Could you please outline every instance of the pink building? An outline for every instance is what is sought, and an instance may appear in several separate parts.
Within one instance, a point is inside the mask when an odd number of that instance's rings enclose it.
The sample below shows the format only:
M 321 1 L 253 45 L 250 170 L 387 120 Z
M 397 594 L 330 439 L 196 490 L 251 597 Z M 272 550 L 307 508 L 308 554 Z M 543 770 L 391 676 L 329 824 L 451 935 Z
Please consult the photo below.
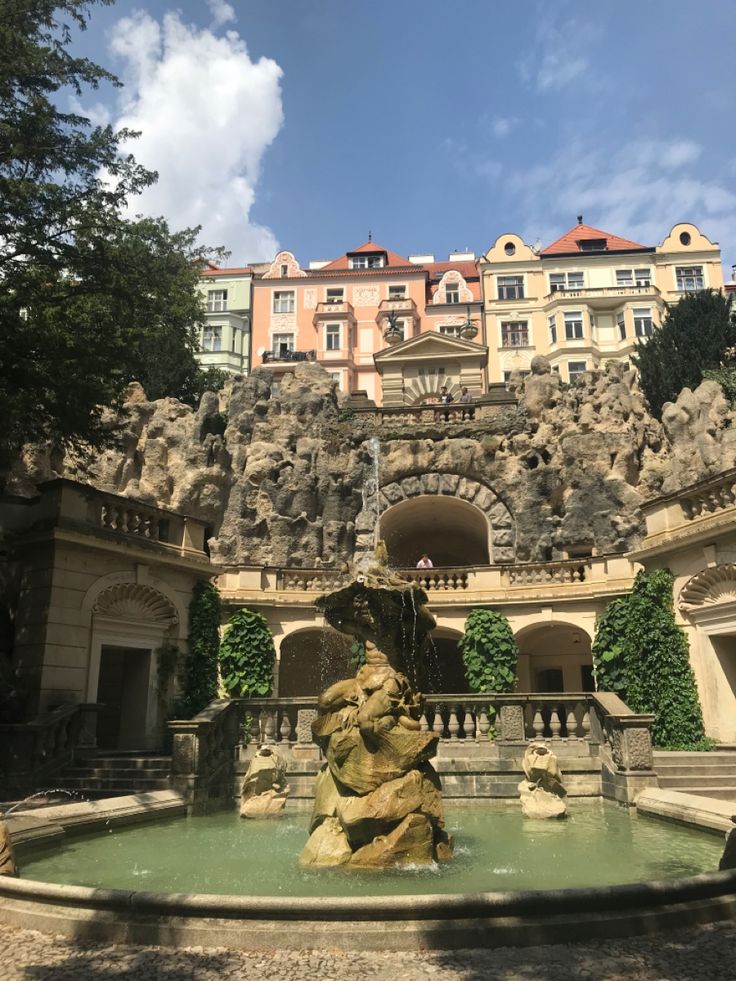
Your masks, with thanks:
M 330 262 L 312 262 L 303 270 L 292 253 L 282 250 L 268 267 L 254 274 L 252 304 L 252 367 L 266 365 L 279 374 L 293 369 L 295 361 L 316 360 L 332 374 L 343 392 L 363 391 L 378 403 L 411 404 L 438 392 L 442 384 L 458 391 L 465 384 L 475 396 L 484 392 L 487 349 L 472 339 L 481 339 L 481 303 L 478 271 L 473 253 L 455 254 L 447 262 L 436 263 L 433 256 L 403 257 L 370 241 Z

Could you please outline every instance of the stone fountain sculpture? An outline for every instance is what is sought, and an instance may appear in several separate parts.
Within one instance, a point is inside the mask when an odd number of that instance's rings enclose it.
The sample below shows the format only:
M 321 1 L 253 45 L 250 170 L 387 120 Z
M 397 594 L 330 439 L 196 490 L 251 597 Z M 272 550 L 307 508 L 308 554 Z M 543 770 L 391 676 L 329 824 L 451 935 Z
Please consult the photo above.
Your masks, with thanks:
M 424 641 L 435 625 L 424 591 L 378 564 L 358 575 L 351 585 L 320 598 L 316 604 L 331 626 L 364 642 L 366 661 L 353 678 L 334 684 L 319 696 L 318 715 L 312 725 L 314 739 L 321 746 L 327 762 L 318 776 L 309 839 L 299 859 L 302 866 L 343 865 L 356 868 L 377 868 L 408 864 L 427 864 L 452 857 L 452 841 L 445 831 L 440 781 L 429 760 L 436 754 L 438 735 L 421 729 L 422 697 L 417 691 Z
M 518 785 L 523 813 L 528 818 L 561 818 L 566 816 L 567 806 L 563 798 L 567 793 L 562 782 L 562 774 L 559 768 L 556 755 L 542 742 L 531 742 L 526 751 L 522 763 L 525 777 Z
M 0 876 L 7 876 L 18 877 L 18 869 L 10 839 L 9 833 L 7 825 L 4 821 L 0 820 Z
M 290 790 L 286 780 L 286 765 L 277 752 L 269 747 L 261 745 L 252 759 L 241 786 L 241 797 L 240 816 L 244 818 L 267 818 L 279 816 L 283 812 Z

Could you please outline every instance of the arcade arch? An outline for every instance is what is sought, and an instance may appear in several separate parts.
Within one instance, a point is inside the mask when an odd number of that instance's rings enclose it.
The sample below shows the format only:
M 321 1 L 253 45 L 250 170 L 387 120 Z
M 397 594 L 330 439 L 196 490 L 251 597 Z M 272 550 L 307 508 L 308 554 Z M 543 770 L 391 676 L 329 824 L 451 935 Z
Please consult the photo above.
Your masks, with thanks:
M 546 622 L 525 627 L 517 633 L 516 640 L 519 648 L 518 681 L 517 688 L 521 691 L 552 692 L 577 692 L 594 690 L 592 668 L 591 639 L 586 631 L 580 627 L 566 622 Z
M 279 650 L 278 671 L 278 695 L 283 698 L 316 696 L 332 683 L 352 676 L 356 669 L 351 650 L 352 646 L 351 638 L 327 626 L 301 629 L 289 634 L 282 639 Z
M 426 661 L 426 693 L 431 694 L 441 693 L 454 694 L 465 694 L 471 691 L 467 681 L 461 652 L 458 648 L 458 642 L 462 636 L 462 632 L 443 627 L 437 627 L 429 637 Z

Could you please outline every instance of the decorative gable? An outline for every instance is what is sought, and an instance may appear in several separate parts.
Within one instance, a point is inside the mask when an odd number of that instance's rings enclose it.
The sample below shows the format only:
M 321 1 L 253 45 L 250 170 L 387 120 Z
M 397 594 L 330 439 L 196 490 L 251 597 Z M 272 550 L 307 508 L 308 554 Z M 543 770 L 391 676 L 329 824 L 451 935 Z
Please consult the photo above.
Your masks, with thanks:
M 442 276 L 432 299 L 432 304 L 444 304 L 448 302 L 447 297 L 448 287 L 458 293 L 458 299 L 451 302 L 456 303 L 472 303 L 475 299 L 463 276 L 458 270 L 450 269 Z
M 306 273 L 301 268 L 293 253 L 286 251 L 281 251 L 275 258 L 267 271 L 262 278 L 266 279 L 302 277 L 306 277 Z

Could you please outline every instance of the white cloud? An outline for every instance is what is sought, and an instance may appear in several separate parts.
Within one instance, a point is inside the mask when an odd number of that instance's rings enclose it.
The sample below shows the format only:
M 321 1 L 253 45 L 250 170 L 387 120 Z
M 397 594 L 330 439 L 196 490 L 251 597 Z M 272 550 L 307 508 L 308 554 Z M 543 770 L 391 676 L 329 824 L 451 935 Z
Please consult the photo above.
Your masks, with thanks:
M 220 27 L 226 23 L 235 21 L 236 17 L 235 12 L 232 6 L 224 0 L 207 0 L 207 5 L 213 18 L 213 27 Z
M 503 138 L 509 135 L 512 130 L 519 124 L 519 120 L 515 117 L 497 117 L 493 120 L 492 127 L 492 131 L 495 136 L 499 138 Z
M 83 106 L 78 97 L 72 96 L 69 101 L 71 111 L 90 120 L 91 125 L 105 127 L 111 120 L 111 115 L 109 107 L 98 101 L 91 105 Z
M 551 6 L 540 6 L 534 44 L 529 52 L 522 57 L 517 66 L 523 81 L 534 85 L 539 92 L 549 92 L 563 89 L 589 71 L 591 49 L 602 35 L 599 26 L 584 23 L 576 18 L 554 21 L 550 16 Z M 591 85 L 591 79 L 586 75 L 586 84 Z
M 526 217 L 525 237 L 529 240 L 539 237 L 547 244 L 574 225 L 577 214 L 583 213 L 586 223 L 649 245 L 660 243 L 678 221 L 694 221 L 711 240 L 720 241 L 725 262 L 732 262 L 736 252 L 736 193 L 717 179 L 696 172 L 693 165 L 700 159 L 702 148 L 692 141 L 673 139 L 669 140 L 632 140 L 613 153 L 604 148 L 590 150 L 581 143 L 572 143 L 544 164 L 515 170 L 506 181 L 506 190 L 516 196 Z M 539 227 L 542 214 L 545 218 L 545 227 Z
M 249 215 L 254 202 L 264 153 L 280 130 L 283 120 L 280 84 L 282 70 L 272 59 L 251 60 L 244 41 L 232 30 L 223 37 L 184 23 L 178 14 L 166 14 L 160 22 L 141 11 L 116 23 L 110 48 L 123 62 L 124 102 L 114 126 L 140 130 L 142 135 L 125 149 L 130 149 L 141 164 L 159 173 L 158 183 L 130 202 L 130 212 L 165 216 L 173 228 L 202 224 L 202 241 L 211 245 L 225 245 L 233 254 L 233 262 L 271 258 L 279 245 L 270 229 L 250 222 Z M 210 0 L 213 16 L 230 20 L 231 8 L 220 0 Z

